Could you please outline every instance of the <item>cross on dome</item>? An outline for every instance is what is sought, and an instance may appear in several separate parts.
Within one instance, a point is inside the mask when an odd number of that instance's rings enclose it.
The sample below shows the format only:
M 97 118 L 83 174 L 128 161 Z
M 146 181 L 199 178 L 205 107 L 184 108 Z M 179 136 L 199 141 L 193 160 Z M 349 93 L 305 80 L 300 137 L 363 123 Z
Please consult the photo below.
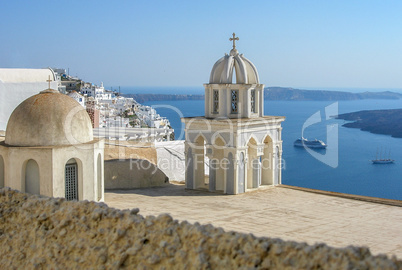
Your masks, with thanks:
M 233 49 L 236 49 L 235 41 L 237 40 L 238 42 L 239 38 L 238 36 L 237 38 L 235 33 L 231 34 L 233 35 L 233 38 L 228 39 L 231 41 L 233 41 Z
M 48 82 L 48 89 L 46 89 L 40 92 L 41 93 L 59 93 L 59 91 L 52 89 L 51 90 L 51 85 L 52 79 L 51 81 L 51 77 L 49 74 L 48 78 L 49 79 L 45 81 Z
M 48 76 L 48 80 L 45 81 L 48 82 L 48 89 L 52 89 L 50 87 L 50 83 L 53 81 L 50 79 L 50 75 Z

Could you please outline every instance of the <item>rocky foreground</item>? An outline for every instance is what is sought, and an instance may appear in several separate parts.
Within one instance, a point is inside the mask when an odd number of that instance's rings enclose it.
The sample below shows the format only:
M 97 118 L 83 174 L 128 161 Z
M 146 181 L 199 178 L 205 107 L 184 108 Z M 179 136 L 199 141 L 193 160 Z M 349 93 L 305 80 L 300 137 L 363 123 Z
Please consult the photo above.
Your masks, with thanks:
M 198 224 L 191 225 L 187 222 L 178 222 L 167 214 L 156 217 L 151 216 L 145 218 L 138 214 L 138 209 L 120 211 L 109 207 L 105 204 L 85 201 L 74 202 L 21 193 L 4 187 L 0 192 L 0 269 L 117 269 L 121 268 L 136 269 L 313 269 L 402 269 L 402 261 L 384 256 L 373 256 L 366 247 L 349 247 L 342 249 L 331 248 L 323 244 L 311 245 L 268 238 L 257 238 L 252 235 L 224 231 L 211 225 L 202 226 Z

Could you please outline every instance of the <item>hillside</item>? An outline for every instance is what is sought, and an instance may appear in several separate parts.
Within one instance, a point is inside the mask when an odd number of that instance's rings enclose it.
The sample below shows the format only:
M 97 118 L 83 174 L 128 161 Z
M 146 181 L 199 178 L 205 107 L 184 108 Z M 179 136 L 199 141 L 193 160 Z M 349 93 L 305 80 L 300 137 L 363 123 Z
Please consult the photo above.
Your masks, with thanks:
M 373 99 L 398 99 L 402 98 L 402 94 L 388 91 L 380 92 L 370 92 L 356 93 L 337 91 L 313 90 L 304 90 L 291 88 L 277 87 L 266 87 L 264 93 L 264 99 L 269 100 L 289 100 L 302 101 L 315 100 L 319 101 L 332 100 L 350 100 Z M 137 102 L 141 103 L 149 101 L 174 100 L 203 100 L 205 95 L 188 95 L 182 94 L 178 95 L 174 94 L 124 94 L 123 97 L 134 98 Z
M 337 119 L 341 119 L 354 122 L 344 124 L 343 126 L 350 128 L 358 128 L 364 131 L 368 131 L 372 133 L 379 134 L 391 135 L 393 137 L 402 138 L 402 109 L 394 109 L 390 110 L 368 110 L 349 113 L 341 114 L 336 117 Z

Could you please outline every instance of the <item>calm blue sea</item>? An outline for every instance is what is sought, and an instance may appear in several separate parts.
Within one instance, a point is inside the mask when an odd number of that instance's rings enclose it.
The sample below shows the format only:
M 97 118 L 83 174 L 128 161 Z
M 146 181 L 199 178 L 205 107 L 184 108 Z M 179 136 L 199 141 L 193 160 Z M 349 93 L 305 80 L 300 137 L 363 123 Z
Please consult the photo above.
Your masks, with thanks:
M 265 100 L 265 115 L 277 115 L 286 116 L 282 131 L 284 168 L 282 182 L 284 184 L 330 191 L 393 199 L 402 200 L 402 139 L 393 138 L 389 136 L 372 134 L 355 129 L 345 128 L 341 126 L 345 121 L 332 119 L 325 113 L 326 107 L 331 115 L 337 107 L 340 114 L 344 113 L 362 110 L 402 108 L 402 100 L 373 100 L 341 101 L 337 103 L 326 101 L 271 101 Z M 322 120 L 305 128 L 303 136 L 310 139 L 316 138 L 327 142 L 327 130 L 332 137 L 337 128 L 338 155 L 335 157 L 338 164 L 330 166 L 317 159 L 302 148 L 295 148 L 292 143 L 302 135 L 303 124 L 313 115 L 320 118 L 317 112 L 319 112 Z M 176 133 L 176 139 L 184 139 L 183 127 L 179 117 L 200 116 L 204 115 L 204 101 L 157 101 L 144 104 L 154 106 L 160 115 L 168 117 Z M 386 153 L 387 158 L 390 150 L 391 157 L 396 160 L 396 164 L 380 165 L 374 165 L 369 161 L 376 157 L 377 149 Z M 335 142 L 325 151 L 317 151 L 319 157 L 332 156 L 331 162 L 334 164 Z

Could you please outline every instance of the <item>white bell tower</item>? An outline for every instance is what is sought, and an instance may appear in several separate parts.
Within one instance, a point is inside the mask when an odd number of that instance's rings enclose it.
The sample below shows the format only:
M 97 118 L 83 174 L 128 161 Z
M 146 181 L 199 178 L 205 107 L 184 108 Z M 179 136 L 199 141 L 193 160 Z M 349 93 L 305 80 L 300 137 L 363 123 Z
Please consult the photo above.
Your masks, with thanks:
M 230 41 L 234 43 L 229 55 L 226 54 L 214 64 L 210 75 L 209 84 L 204 84 L 205 90 L 205 116 L 181 118 L 185 125 L 186 189 L 204 189 L 214 192 L 222 192 L 226 194 L 238 194 L 264 186 L 281 184 L 282 153 L 281 124 L 286 118 L 281 116 L 264 116 L 264 85 L 259 83 L 259 79 L 256 67 L 250 61 L 237 51 L 235 42 L 240 39 L 234 34 Z M 233 76 L 236 76 L 235 83 Z

